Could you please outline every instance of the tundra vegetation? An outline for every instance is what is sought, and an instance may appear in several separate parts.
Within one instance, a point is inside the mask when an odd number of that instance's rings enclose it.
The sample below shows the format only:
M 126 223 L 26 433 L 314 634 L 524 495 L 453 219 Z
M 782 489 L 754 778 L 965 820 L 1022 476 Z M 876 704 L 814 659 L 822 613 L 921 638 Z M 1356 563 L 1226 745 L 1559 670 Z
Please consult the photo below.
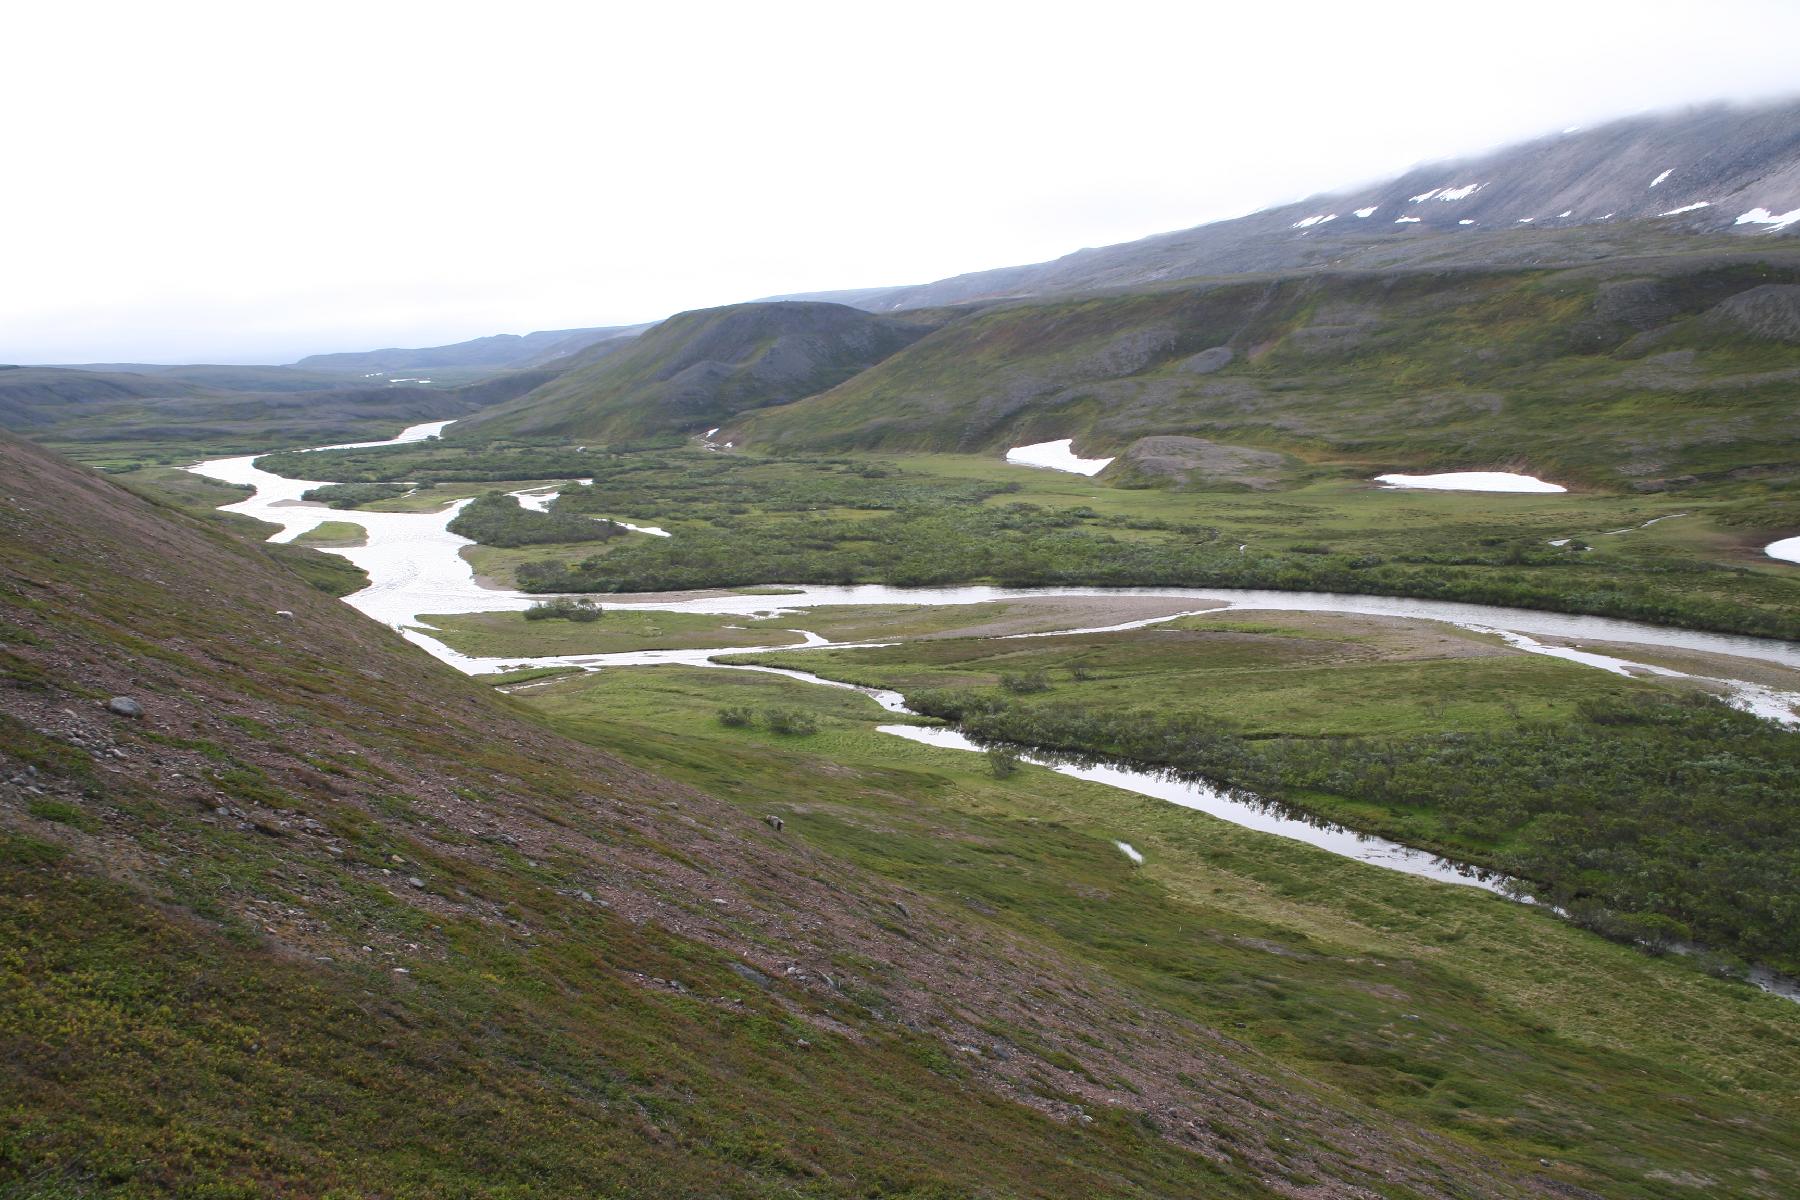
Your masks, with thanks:
M 541 559 L 525 556 L 507 565 L 521 588 L 543 592 L 622 592 L 773 584 L 882 582 L 906 587 L 985 581 L 1010 586 L 1139 586 L 1264 588 L 1372 593 L 1572 611 L 1767 636 L 1800 636 L 1800 584 L 1791 570 L 1759 558 L 1765 535 L 1742 499 L 1590 494 L 1524 495 L 1392 492 L 1367 484 L 1373 466 L 1324 462 L 1292 469 L 1282 490 L 1121 489 L 1106 482 L 952 455 L 770 458 L 681 451 L 586 455 L 580 467 L 593 486 L 566 485 L 544 515 L 486 496 L 465 508 L 452 529 L 496 546 L 561 542 Z M 417 477 L 423 458 L 442 465 L 486 453 L 453 447 L 397 448 L 306 454 L 303 466 L 314 475 L 378 475 L 388 454 L 395 477 Z M 608 537 L 595 515 L 661 523 L 678 536 L 627 538 L 586 554 L 568 543 Z M 514 450 L 493 469 L 511 479 L 529 478 Z M 353 457 L 354 470 L 332 459 Z
M 914 710 L 952 722 L 980 741 L 1170 768 L 1298 814 L 1325 818 L 1517 877 L 1531 891 L 1604 933 L 1657 946 L 1696 940 L 1723 953 L 1800 974 L 1800 745 L 1796 734 L 1694 691 L 1620 677 L 1543 657 L 1489 650 L 1478 636 L 1445 629 L 1436 648 L 1359 621 L 1270 621 L 1246 626 L 1200 616 L 1168 629 L 1010 641 L 963 639 L 755 656 L 754 660 L 903 692 Z

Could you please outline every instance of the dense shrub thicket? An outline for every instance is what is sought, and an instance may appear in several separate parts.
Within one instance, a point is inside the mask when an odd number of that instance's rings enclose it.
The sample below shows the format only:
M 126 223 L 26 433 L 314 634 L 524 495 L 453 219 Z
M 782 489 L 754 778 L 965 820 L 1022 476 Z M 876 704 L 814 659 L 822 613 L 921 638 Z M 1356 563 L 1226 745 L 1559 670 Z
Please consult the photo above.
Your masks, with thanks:
M 475 498 L 447 525 L 449 531 L 484 545 L 503 547 L 515 547 L 533 544 L 605 541 L 622 536 L 628 531 L 610 522 L 561 512 L 544 513 L 524 508 L 516 497 L 494 490 Z M 542 590 L 593 590 L 589 589 L 537 589 Z
M 1800 736 L 1705 697 L 1587 701 L 1574 721 L 1483 733 L 1399 737 L 1245 739 L 1221 725 L 1143 711 L 1099 709 L 1065 701 L 1031 706 L 988 692 L 956 690 L 908 696 L 915 710 L 958 722 L 974 738 L 1175 767 L 1303 812 L 1332 796 L 1386 807 L 1397 825 L 1372 830 L 1432 843 L 1432 848 L 1532 882 L 1534 891 L 1607 932 L 1643 940 L 1690 938 L 1792 972 L 1800 971 Z
M 1151 570 L 1165 548 L 1145 543 L 1128 543 L 1088 531 L 1081 510 L 1050 510 L 1022 503 L 994 507 L 922 506 L 871 519 L 821 517 L 768 523 L 748 519 L 683 531 L 678 537 L 630 546 L 574 564 L 527 564 L 518 569 L 519 584 L 528 591 L 631 591 L 786 583 L 845 583 L 877 580 L 903 586 L 942 584 L 990 578 L 1012 585 L 1105 581 L 1124 584 Z M 1184 558 L 1199 552 L 1211 530 L 1201 530 L 1179 552 Z
M 560 597 L 535 603 L 522 613 L 526 621 L 540 621 L 550 619 L 560 619 L 583 623 L 593 622 L 600 618 L 603 610 L 599 604 L 591 600 L 568 597 Z
M 987 581 L 1007 586 L 1126 586 L 1225 587 L 1392 595 L 1615 616 L 1663 624 L 1781 637 L 1800 637 L 1800 615 L 1677 589 L 1681 580 L 1647 575 L 1626 580 L 1583 565 L 1565 550 L 1525 537 L 1483 539 L 1460 549 L 1426 547 L 1396 555 L 1240 551 L 1210 528 L 1104 518 L 1083 509 L 1047 509 L 1028 504 L 972 505 L 942 503 L 909 506 L 876 518 L 730 518 L 682 530 L 677 538 L 645 540 L 581 561 L 524 564 L 515 573 L 523 590 L 538 592 L 619 592 L 783 584 L 889 583 L 898 586 L 931 586 Z M 1118 536 L 1126 529 L 1158 529 L 1158 541 Z M 560 512 L 581 494 L 559 501 Z

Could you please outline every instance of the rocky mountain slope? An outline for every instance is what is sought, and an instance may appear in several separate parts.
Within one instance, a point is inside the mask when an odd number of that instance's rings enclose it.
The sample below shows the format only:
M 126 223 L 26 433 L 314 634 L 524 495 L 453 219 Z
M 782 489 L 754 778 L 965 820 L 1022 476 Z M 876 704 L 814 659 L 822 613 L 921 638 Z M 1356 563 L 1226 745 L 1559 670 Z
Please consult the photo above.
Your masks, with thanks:
M 1748 109 L 1720 106 L 1629 119 L 1567 132 L 1461 161 L 1420 166 L 1397 178 L 1129 243 L 1078 251 L 1051 262 L 981 271 L 916 286 L 813 294 L 805 298 L 832 300 L 880 312 L 991 299 L 1132 286 L 1184 278 L 1331 266 L 1375 267 L 1422 263 L 1589 262 L 1674 233 L 1716 231 L 1745 235 L 1800 234 L 1800 100 Z M 1584 236 L 1556 238 L 1544 235 L 1579 228 Z
M 619 438 L 670 432 L 697 433 L 749 410 L 799 399 L 841 383 L 922 337 L 932 327 L 925 318 L 901 319 L 878 317 L 844 305 L 788 302 L 738 305 L 677 314 L 619 350 L 593 361 L 585 351 L 556 380 L 458 427 L 456 435 L 466 437 L 512 434 Z

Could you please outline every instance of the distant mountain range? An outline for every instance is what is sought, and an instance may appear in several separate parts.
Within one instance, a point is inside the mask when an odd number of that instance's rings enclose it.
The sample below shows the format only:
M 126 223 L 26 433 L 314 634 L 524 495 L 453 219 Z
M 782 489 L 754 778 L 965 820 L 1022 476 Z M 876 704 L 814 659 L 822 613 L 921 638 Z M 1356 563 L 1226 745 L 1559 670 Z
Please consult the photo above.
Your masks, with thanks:
M 551 364 L 599 344 L 625 341 L 650 326 L 645 325 L 540 331 L 523 335 L 499 334 L 447 345 L 421 348 L 390 348 L 367 351 L 310 355 L 293 365 L 300 370 L 367 377 L 396 372 L 454 368 L 507 369 Z

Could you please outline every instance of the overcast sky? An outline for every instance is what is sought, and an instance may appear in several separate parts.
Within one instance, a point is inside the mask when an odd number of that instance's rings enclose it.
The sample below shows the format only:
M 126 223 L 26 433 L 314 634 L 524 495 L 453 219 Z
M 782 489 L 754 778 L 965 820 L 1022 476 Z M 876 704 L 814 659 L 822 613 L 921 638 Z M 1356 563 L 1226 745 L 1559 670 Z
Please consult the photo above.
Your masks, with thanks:
M 678 310 L 798 291 L 916 282 L 1189 226 L 1396 173 L 1407 166 L 1639 111 L 1800 92 L 1800 4 L 1793 0 L 1472 5 L 1127 3 L 683 4 L 417 3 L 59 3 L 15 6 L 0 83 L 8 179 L 1 189 L 0 362 L 284 362 L 309 352 L 442 343 L 490 333 L 639 322 Z

